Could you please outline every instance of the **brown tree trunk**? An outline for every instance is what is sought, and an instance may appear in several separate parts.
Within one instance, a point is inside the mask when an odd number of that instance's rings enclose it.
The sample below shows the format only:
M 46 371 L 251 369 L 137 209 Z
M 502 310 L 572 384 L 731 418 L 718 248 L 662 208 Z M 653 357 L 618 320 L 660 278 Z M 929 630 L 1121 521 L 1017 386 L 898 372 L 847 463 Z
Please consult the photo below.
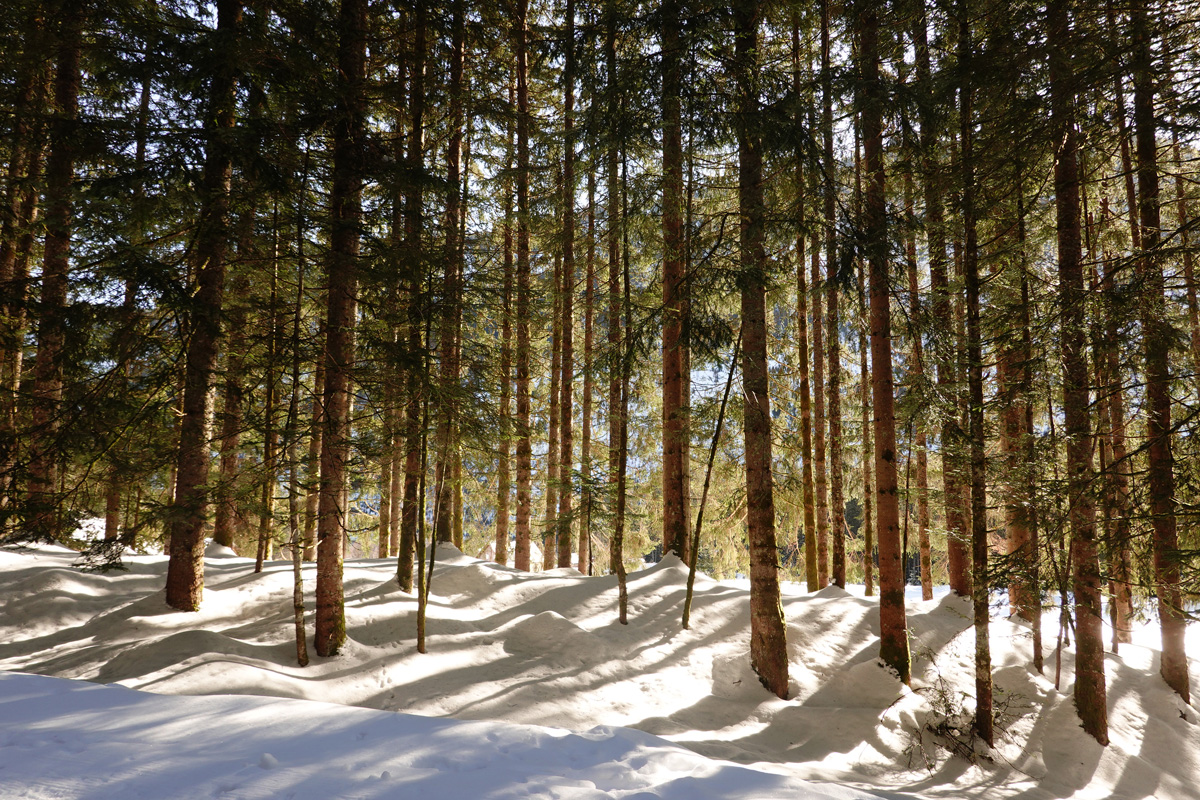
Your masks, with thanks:
M 574 315 L 575 267 L 574 243 L 575 233 L 575 156 L 574 149 L 575 13 L 573 0 L 566 0 L 565 16 L 564 111 L 563 208 L 563 260 L 561 290 L 561 354 L 560 417 L 559 502 L 557 512 L 557 567 L 570 567 L 572 546 L 573 456 Z
M 413 45 L 410 68 L 409 101 L 411 132 L 408 143 L 407 167 L 411 182 L 407 189 L 405 208 L 405 235 L 407 256 L 408 310 L 406 324 L 407 353 L 410 365 L 423 355 L 422 331 L 425 314 L 422 304 L 422 285 L 424 281 L 423 248 L 423 192 L 421 176 L 424 170 L 424 126 L 426 51 L 426 8 L 424 3 L 417 3 L 414 10 Z M 425 392 L 422 383 L 422 370 L 410 369 L 407 375 L 407 401 L 405 409 L 405 428 L 404 481 L 400 528 L 400 544 L 397 556 L 397 577 L 401 590 L 411 592 L 413 588 L 414 551 L 418 542 L 419 514 L 423 497 L 420 491 L 423 478 L 422 445 L 425 433 L 423 429 Z
M 325 423 L 322 445 L 318 526 L 315 649 L 319 656 L 335 656 L 346 639 L 342 579 L 342 551 L 349 509 L 345 506 L 346 466 L 350 450 L 351 373 L 354 361 L 354 337 L 365 146 L 365 72 L 367 25 L 367 0 L 342 0 L 338 19 L 339 37 L 338 58 L 339 98 L 333 125 L 333 163 L 330 202 L 332 213 L 327 280 L 327 321 L 323 396 Z
M 56 61 L 45 192 L 47 206 L 35 357 L 30 399 L 32 432 L 29 463 L 27 524 L 31 533 L 40 538 L 56 538 L 63 533 L 58 483 L 59 441 L 59 409 L 62 398 L 63 349 L 66 335 L 66 308 L 70 266 L 70 242 L 73 220 L 73 190 L 77 132 L 78 98 L 81 78 L 80 61 L 83 4 L 74 0 L 66 0 L 56 10 L 59 24 L 54 44 Z
M 616 28 L 617 12 L 614 0 L 605 0 L 605 42 L 606 86 L 609 142 L 605 158 L 605 180 L 608 197 L 607 211 L 608 307 L 607 335 L 608 349 L 608 411 L 609 445 L 608 482 L 611 490 L 615 492 L 619 465 L 622 393 L 621 389 L 620 258 L 620 203 L 618 179 L 618 102 L 616 47 Z M 609 569 L 618 576 L 620 609 L 619 619 L 625 622 L 623 544 L 622 531 L 616 530 L 610 540 Z
M 805 274 L 806 266 L 805 244 L 806 224 L 804 217 L 805 197 L 801 196 L 797 204 L 796 271 L 797 306 L 796 311 L 797 330 L 796 341 L 800 388 L 801 436 L 804 552 L 807 590 L 812 591 L 818 583 L 816 548 L 816 515 L 813 467 L 812 393 L 810 384 L 808 318 L 808 286 Z M 792 11 L 792 24 L 793 90 L 799 98 L 801 86 L 799 13 Z M 796 155 L 796 185 L 800 191 L 805 187 L 803 168 L 804 154 L 798 147 Z M 814 254 L 818 248 L 816 236 L 813 245 Z
M 904 595 L 904 574 L 901 549 L 896 455 L 894 388 L 891 357 L 890 289 L 887 255 L 887 228 L 883 154 L 883 90 L 879 75 L 878 12 L 874 6 L 864 3 L 857 15 L 860 95 L 866 183 L 863 224 L 870 276 L 870 300 L 872 391 L 874 418 L 874 442 L 879 550 L 880 608 L 880 657 L 906 685 L 910 679 L 910 663 Z
M 543 570 L 554 568 L 557 558 L 557 521 L 560 459 L 560 401 L 562 325 L 561 308 L 562 265 L 560 256 L 553 257 L 553 300 L 551 318 L 551 358 L 548 401 L 549 409 L 548 444 L 546 462 L 545 510 L 542 536 Z
M 527 39 L 528 35 L 528 0 L 517 0 L 514 27 L 517 92 L 517 300 L 516 304 L 517 328 L 516 363 L 517 377 L 517 441 L 516 448 L 517 494 L 515 564 L 517 569 L 528 571 L 530 567 L 531 468 L 532 458 L 530 419 L 530 358 L 529 317 L 530 313 L 529 164 L 529 137 L 530 111 L 528 89 Z
M 765 229 L 758 77 L 758 34 L 760 10 L 757 0 L 741 0 L 733 6 L 735 50 L 734 79 L 736 89 L 739 180 L 741 310 L 744 347 L 742 359 L 745 456 L 747 503 L 747 533 L 750 551 L 751 611 L 751 664 L 767 689 L 786 700 L 788 692 L 788 669 L 784 620 L 778 580 L 773 493 L 765 302 L 766 256 L 764 247 Z
M 1062 329 L 1063 413 L 1067 445 L 1067 482 L 1075 599 L 1076 661 L 1075 704 L 1085 730 L 1102 744 L 1108 743 L 1102 634 L 1099 566 L 1096 545 L 1094 503 L 1089 489 L 1093 476 L 1086 353 L 1085 292 L 1083 277 L 1080 208 L 1080 182 L 1074 114 L 1075 78 L 1070 61 L 1074 48 L 1068 15 L 1069 0 L 1054 0 L 1048 5 L 1047 36 L 1050 48 L 1051 111 L 1056 149 L 1054 176 Z
M 875 558 L 876 538 L 874 522 L 875 513 L 873 465 L 872 407 L 871 400 L 871 374 L 868 369 L 868 325 L 859 325 L 860 387 L 861 423 L 863 432 L 862 455 L 863 502 L 863 549 L 865 596 L 875 596 Z M 860 259 L 858 274 L 858 292 L 865 302 L 867 297 L 863 266 Z
M 16 100 L 13 106 L 13 122 L 6 179 L 3 221 L 0 227 L 0 284 L 4 296 L 0 304 L 0 515 L 0 533 L 8 529 L 18 457 L 17 420 L 28 293 L 28 266 L 33 243 L 45 146 L 45 124 L 36 124 L 49 91 L 50 71 L 45 60 L 30 57 L 46 48 L 43 11 L 36 5 L 30 15 L 25 33 L 25 49 Z
M 924 417 L 919 412 L 912 420 L 913 447 L 916 459 L 917 528 L 922 601 L 932 600 L 932 572 L 931 545 L 929 537 L 930 514 L 928 496 L 928 472 L 927 441 Z M 925 381 L 922 336 L 923 313 L 920 299 L 915 230 L 905 233 L 905 240 L 911 326 L 911 352 L 912 362 L 909 376 L 910 386 L 923 392 Z M 911 170 L 906 170 L 904 177 L 904 193 L 906 210 L 910 218 L 914 213 L 914 183 Z
M 595 217 L 595 192 L 596 188 L 595 171 L 589 168 L 587 185 L 588 189 L 587 245 L 585 289 L 583 377 L 581 448 L 580 462 L 583 479 L 581 498 L 578 556 L 578 570 L 585 575 L 591 575 L 592 481 L 592 448 L 594 311 L 595 299 L 595 250 L 596 240 Z
M 680 3 L 676 0 L 665 0 L 662 7 L 662 45 L 663 63 L 662 106 L 663 110 L 662 189 L 663 262 L 662 268 L 663 312 L 663 368 L 662 391 L 663 457 L 662 470 L 663 492 L 663 552 L 675 554 L 685 559 L 688 544 L 684 482 L 683 442 L 687 434 L 685 401 L 683 395 L 683 307 L 685 302 L 684 243 L 682 220 L 683 185 L 683 161 L 680 90 L 681 82 Z
M 450 132 L 446 153 L 446 172 L 447 199 L 443 227 L 446 234 L 442 313 L 440 329 L 440 377 L 442 407 L 437 409 L 438 429 L 435 447 L 435 540 L 439 543 L 453 543 L 455 489 L 452 477 L 453 463 L 457 449 L 454 439 L 457 412 L 455 398 L 459 379 L 456 351 L 457 308 L 460 301 L 461 248 L 458 239 L 462 209 L 461 182 L 461 163 L 463 151 L 463 125 L 464 15 L 463 0 L 455 0 L 452 15 L 448 95 Z
M 268 316 L 268 349 L 265 366 L 263 422 L 263 472 L 260 501 L 261 505 L 258 535 L 255 573 L 261 572 L 265 561 L 272 560 L 275 498 L 278 470 L 277 460 L 278 442 L 278 433 L 275 425 L 276 407 L 278 403 L 275 365 L 280 349 L 280 331 L 277 317 L 278 299 L 278 244 L 276 240 L 274 250 Z M 276 204 L 274 215 L 275 236 L 278 236 L 278 209 Z
M 237 0 L 219 0 L 217 10 L 217 32 L 229 49 L 211 77 L 203 187 L 203 198 L 196 245 L 194 305 L 189 317 L 190 339 L 187 350 L 174 505 L 170 530 L 170 553 L 166 585 L 166 603 L 175 609 L 191 611 L 199 609 L 203 586 L 203 530 L 208 499 L 210 390 L 220 335 L 225 263 L 230 231 L 228 219 L 232 173 L 232 150 L 228 137 L 235 123 L 236 59 L 232 56 L 241 22 L 242 8 Z
M 974 147 L 974 76 L 971 71 L 973 56 L 970 23 L 966 0 L 958 2 L 959 21 L 959 60 L 964 72 L 960 88 L 960 119 L 962 194 L 962 218 L 964 234 L 963 265 L 966 296 L 966 338 L 968 381 L 970 458 L 970 495 L 972 530 L 973 590 L 972 594 L 975 640 L 975 730 L 990 747 L 994 742 L 993 687 L 989 630 L 990 625 L 988 568 L 989 546 L 987 525 L 986 468 L 984 417 L 983 362 L 976 210 L 975 205 L 976 181 Z
M 915 21 L 913 36 L 916 56 L 922 180 L 925 206 L 925 220 L 934 318 L 948 325 L 951 318 L 951 309 L 942 182 L 937 158 L 938 126 L 927 32 L 927 20 L 922 3 L 920 13 Z M 951 590 L 963 597 L 971 593 L 965 510 L 962 504 L 963 474 L 956 450 L 961 446 L 956 407 L 944 409 L 941 437 L 944 506 L 947 534 L 948 572 Z M 954 353 L 944 349 L 935 354 L 939 397 L 957 397 Z
M 1134 0 L 1130 10 L 1133 48 L 1134 110 L 1139 207 L 1142 248 L 1136 267 L 1142 288 L 1140 302 L 1147 402 L 1148 491 L 1153 530 L 1154 576 L 1162 640 L 1161 674 L 1168 685 L 1188 703 L 1190 698 L 1189 671 L 1185 648 L 1186 619 L 1181 605 L 1180 574 L 1171 435 L 1171 406 L 1169 353 L 1173 335 L 1167 316 L 1163 271 L 1159 249 L 1162 243 L 1159 192 L 1150 17 L 1145 0 Z
M 512 491 L 510 462 L 512 427 L 511 421 L 512 401 L 511 395 L 512 373 L 512 301 L 514 264 L 513 257 L 513 194 L 511 180 L 506 178 L 504 182 L 503 257 L 504 276 L 503 281 L 501 341 L 500 438 L 498 453 L 498 477 L 495 558 L 497 563 L 504 565 L 508 563 L 510 504 Z M 506 166 L 511 173 L 514 153 L 513 130 L 511 124 L 506 132 L 507 143 Z M 515 105 L 515 88 L 509 84 L 509 105 Z
M 817 574 L 816 589 L 823 589 L 829 583 L 829 527 L 830 517 L 828 493 L 826 437 L 824 318 L 824 311 L 817 251 L 815 246 L 811 266 L 812 314 L 812 372 L 814 397 L 816 522 Z M 834 261 L 836 231 L 834 229 L 835 191 L 833 184 L 833 128 L 832 105 L 833 99 L 829 27 L 830 19 L 829 0 L 821 0 L 821 51 L 823 164 L 822 196 L 823 200 L 825 255 L 827 269 Z M 814 588 L 811 582 L 808 586 L 810 592 Z

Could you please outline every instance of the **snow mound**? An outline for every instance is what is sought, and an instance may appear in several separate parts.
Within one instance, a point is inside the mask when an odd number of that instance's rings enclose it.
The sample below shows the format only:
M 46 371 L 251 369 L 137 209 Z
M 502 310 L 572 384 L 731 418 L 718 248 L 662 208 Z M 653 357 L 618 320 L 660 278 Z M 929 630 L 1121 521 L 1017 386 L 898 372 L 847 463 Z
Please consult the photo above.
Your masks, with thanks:
M 538 658 L 544 657 L 560 664 L 582 663 L 602 659 L 606 648 L 602 640 L 554 611 L 545 611 L 535 615 L 523 617 L 502 632 L 505 651 L 512 655 Z

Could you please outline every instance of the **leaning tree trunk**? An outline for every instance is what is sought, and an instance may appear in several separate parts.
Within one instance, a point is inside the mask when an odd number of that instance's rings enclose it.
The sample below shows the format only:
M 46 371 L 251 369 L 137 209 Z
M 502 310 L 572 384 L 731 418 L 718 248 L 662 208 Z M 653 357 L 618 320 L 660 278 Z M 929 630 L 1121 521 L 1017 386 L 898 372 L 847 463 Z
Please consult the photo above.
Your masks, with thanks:
M 194 611 L 199 609 L 203 586 L 203 531 L 208 499 L 210 386 L 217 356 L 228 240 L 232 157 L 229 134 L 234 125 L 237 64 L 233 54 L 243 11 L 238 0 L 218 0 L 217 32 L 226 49 L 225 58 L 216 60 L 217 67 L 211 79 L 206 152 L 203 181 L 203 197 L 196 248 L 194 304 L 189 318 L 190 336 L 186 358 L 184 391 L 176 477 L 175 502 L 170 529 L 170 549 L 165 600 L 174 609 Z
M 771 436 L 767 357 L 767 330 L 765 310 L 766 256 L 764 247 L 766 218 L 763 188 L 760 111 L 757 81 L 760 6 L 757 0 L 742 0 L 734 6 L 735 43 L 734 80 L 736 88 L 739 171 L 738 185 L 740 226 L 741 310 L 744 348 L 742 360 L 747 516 L 747 533 L 750 551 L 751 613 L 751 663 L 766 688 L 785 700 L 788 693 L 788 669 L 784 620 L 778 578 L 772 476 Z
M 342 574 L 343 538 L 346 534 L 348 510 L 345 506 L 346 463 L 350 448 L 350 383 L 354 357 L 354 335 L 365 147 L 365 70 L 367 27 L 367 0 L 342 0 L 338 19 L 339 39 L 338 55 L 339 99 L 333 124 L 333 175 L 330 199 L 332 214 L 327 274 L 327 319 L 323 397 L 325 424 L 322 445 L 318 526 L 315 648 L 318 656 L 336 656 L 345 640 L 345 625 Z

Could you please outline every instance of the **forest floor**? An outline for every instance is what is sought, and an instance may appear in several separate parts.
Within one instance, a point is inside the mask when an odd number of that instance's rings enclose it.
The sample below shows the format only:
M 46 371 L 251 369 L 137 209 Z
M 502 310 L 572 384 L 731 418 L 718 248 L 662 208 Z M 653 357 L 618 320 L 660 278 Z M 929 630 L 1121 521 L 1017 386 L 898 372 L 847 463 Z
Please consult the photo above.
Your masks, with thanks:
M 126 556 L 124 572 L 86 573 L 74 568 L 75 553 L 52 546 L 0 550 L 0 785 L 6 798 L 408 798 L 779 798 L 1089 798 L 1181 800 L 1200 797 L 1200 701 L 1187 706 L 1160 681 L 1152 628 L 1106 658 L 1111 744 L 1103 748 L 1081 730 L 1072 703 L 1073 649 L 1063 649 L 1061 688 L 1054 688 L 1056 613 L 1045 616 L 1046 676 L 1031 670 L 1031 629 L 996 616 L 990 628 L 999 725 L 994 749 L 970 739 L 974 642 L 969 601 L 947 595 L 907 603 L 914 661 L 911 690 L 879 664 L 877 600 L 832 587 L 808 596 L 801 585 L 784 585 L 792 692 L 785 702 L 763 690 L 748 666 L 749 601 L 746 583 L 697 577 L 691 631 L 680 628 L 687 569 L 674 558 L 629 576 L 629 625 L 616 623 L 616 578 L 581 576 L 575 569 L 526 574 L 440 548 L 433 578 L 427 655 L 415 652 L 416 600 L 397 588 L 392 561 L 364 559 L 345 564 L 347 643 L 342 656 L 295 665 L 291 563 L 274 562 L 256 576 L 252 561 L 210 545 L 201 612 L 177 613 L 163 603 L 165 556 Z M 311 621 L 314 573 L 308 564 L 304 573 Z M 1200 689 L 1200 662 L 1192 661 L 1193 686 Z M 1188 652 L 1200 652 L 1194 625 Z

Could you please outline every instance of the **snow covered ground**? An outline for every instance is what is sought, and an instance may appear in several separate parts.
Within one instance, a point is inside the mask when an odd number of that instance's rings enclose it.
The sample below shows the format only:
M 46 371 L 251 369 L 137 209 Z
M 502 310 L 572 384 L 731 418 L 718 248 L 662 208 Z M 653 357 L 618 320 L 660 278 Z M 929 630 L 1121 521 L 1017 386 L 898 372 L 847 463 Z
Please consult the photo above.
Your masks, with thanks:
M 762 690 L 748 666 L 748 597 L 744 586 L 699 577 L 690 632 L 679 629 L 686 571 L 676 559 L 630 575 L 630 625 L 617 625 L 615 578 L 584 578 L 571 569 L 528 575 L 442 549 L 433 582 L 427 655 L 414 651 L 416 600 L 396 588 L 393 562 L 362 560 L 346 564 L 348 644 L 342 656 L 296 667 L 291 627 L 291 564 L 276 563 L 254 576 L 253 562 L 210 547 L 203 610 L 191 614 L 172 611 L 163 603 L 164 556 L 128 556 L 126 573 L 86 574 L 72 568 L 74 554 L 61 548 L 0 549 L 0 796 L 7 798 L 409 798 L 879 798 L 1200 798 L 1200 715 L 1162 685 L 1150 634 L 1106 659 L 1112 744 L 1103 749 L 1079 729 L 1071 699 L 1072 652 L 1063 652 L 1063 686 L 1054 689 L 1054 615 L 1046 615 L 1047 676 L 1031 671 L 1029 628 L 995 619 L 992 640 L 998 707 L 1004 710 L 994 750 L 975 744 L 971 760 L 949 754 L 945 738 L 971 710 L 973 642 L 968 602 L 948 596 L 908 604 L 914 656 L 913 688 L 905 688 L 877 663 L 877 602 L 832 587 L 809 596 L 796 587 L 784 592 L 793 690 L 785 702 Z M 305 569 L 310 608 L 314 574 Z

